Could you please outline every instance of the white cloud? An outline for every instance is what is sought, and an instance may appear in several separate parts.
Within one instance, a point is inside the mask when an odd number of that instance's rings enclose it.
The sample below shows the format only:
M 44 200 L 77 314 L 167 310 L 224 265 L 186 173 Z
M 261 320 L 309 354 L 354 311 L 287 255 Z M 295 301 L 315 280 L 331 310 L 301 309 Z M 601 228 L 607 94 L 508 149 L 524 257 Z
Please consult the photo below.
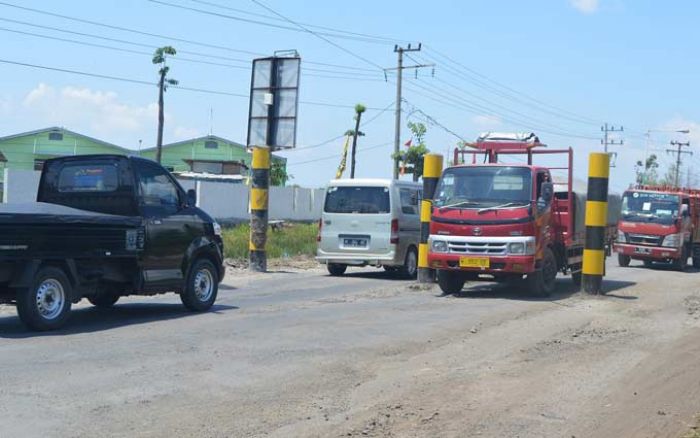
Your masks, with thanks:
M 599 6 L 599 0 L 569 0 L 570 5 L 579 11 L 585 14 L 590 14 L 594 13 L 598 10 Z
M 499 118 L 495 116 L 485 115 L 479 115 L 472 117 L 471 121 L 478 129 L 483 130 L 488 130 L 496 128 L 500 126 L 503 122 Z
M 183 140 L 200 137 L 202 134 L 198 129 L 179 126 L 177 126 L 174 131 L 174 137 L 179 140 Z

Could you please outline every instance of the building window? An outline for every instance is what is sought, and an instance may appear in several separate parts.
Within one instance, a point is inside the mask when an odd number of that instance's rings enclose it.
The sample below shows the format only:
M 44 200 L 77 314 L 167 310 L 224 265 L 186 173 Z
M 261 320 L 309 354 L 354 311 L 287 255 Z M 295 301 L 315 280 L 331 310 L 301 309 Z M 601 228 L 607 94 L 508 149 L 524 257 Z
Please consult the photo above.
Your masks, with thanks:
M 205 143 L 204 144 L 206 149 L 218 149 L 218 143 L 217 141 L 209 140 L 210 141 L 205 141 Z
M 48 135 L 48 139 L 52 141 L 62 141 L 63 139 L 63 133 L 59 132 L 50 132 Z
M 221 174 L 223 173 L 223 162 L 193 161 L 192 164 L 192 171 L 198 173 Z

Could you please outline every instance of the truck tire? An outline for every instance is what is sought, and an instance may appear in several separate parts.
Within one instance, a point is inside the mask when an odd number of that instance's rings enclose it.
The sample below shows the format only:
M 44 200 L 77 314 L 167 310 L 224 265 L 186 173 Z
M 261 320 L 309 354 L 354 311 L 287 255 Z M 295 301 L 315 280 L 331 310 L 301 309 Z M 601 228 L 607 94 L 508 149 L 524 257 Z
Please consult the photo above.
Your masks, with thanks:
M 645 268 L 649 268 L 653 267 L 653 261 L 651 260 L 643 260 L 643 264 Z
M 526 280 L 527 282 L 528 290 L 532 295 L 540 297 L 549 297 L 555 288 L 556 275 L 558 271 L 557 264 L 554 254 L 548 247 L 544 252 L 541 269 L 538 270 L 528 275 Z
M 113 306 L 119 300 L 120 296 L 119 294 L 112 291 L 106 290 L 102 290 L 104 291 L 99 291 L 94 295 L 86 297 L 90 303 L 99 308 L 109 308 Z
M 181 300 L 184 306 L 191 311 L 200 312 L 209 310 L 217 299 L 219 281 L 217 271 L 213 264 L 207 259 L 197 259 L 191 266 L 185 287 L 180 294 Z
M 456 294 L 462 291 L 463 287 L 464 287 L 465 279 L 462 273 L 446 270 L 437 270 L 437 276 L 438 284 L 444 295 L 449 295 Z
M 347 265 L 332 263 L 327 264 L 327 269 L 331 276 L 342 276 L 345 272 L 347 268 Z
M 631 256 L 619 253 L 618 254 L 618 263 L 620 267 L 627 267 L 629 266 L 631 261 Z
M 686 245 L 684 245 L 681 250 L 681 255 L 679 259 L 674 260 L 673 265 L 674 269 L 675 269 L 682 272 L 683 270 L 684 272 L 687 267 L 688 255 L 688 249 Z
M 418 263 L 418 256 L 417 251 L 415 247 L 410 247 L 407 252 L 404 264 L 400 269 L 401 275 L 406 278 L 410 279 L 414 279 L 417 275 Z
M 582 283 L 582 272 L 580 271 L 571 274 L 571 277 L 574 284 L 577 288 L 580 288 Z
M 71 308 L 72 285 L 61 268 L 48 266 L 40 269 L 35 276 L 30 287 L 18 290 L 17 297 L 17 313 L 22 322 L 29 328 L 36 331 L 54 330 L 63 326 L 69 317 Z
M 695 269 L 700 268 L 700 245 L 695 245 L 695 243 L 692 247 L 692 265 Z

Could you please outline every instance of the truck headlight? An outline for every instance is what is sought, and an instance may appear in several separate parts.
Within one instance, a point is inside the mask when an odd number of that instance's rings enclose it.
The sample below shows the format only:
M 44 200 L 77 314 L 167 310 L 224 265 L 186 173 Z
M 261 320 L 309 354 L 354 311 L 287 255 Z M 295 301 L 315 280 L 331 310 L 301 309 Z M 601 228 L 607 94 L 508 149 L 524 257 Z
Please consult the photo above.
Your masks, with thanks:
M 449 250 L 447 242 L 442 240 L 433 240 L 431 244 L 431 248 L 433 252 L 438 252 L 445 253 Z
M 221 236 L 222 234 L 222 229 L 218 222 L 214 221 L 212 225 L 214 234 L 217 236 Z
M 515 243 L 510 243 L 508 246 L 508 252 L 511 254 L 524 254 L 526 249 L 525 244 L 524 242 L 513 242 Z
M 663 247 L 679 247 L 680 245 L 680 234 L 676 233 L 677 234 L 670 234 L 664 237 L 662 244 Z
M 617 242 L 621 243 L 625 243 L 627 242 L 626 238 L 626 234 L 622 231 L 618 230 L 617 233 Z

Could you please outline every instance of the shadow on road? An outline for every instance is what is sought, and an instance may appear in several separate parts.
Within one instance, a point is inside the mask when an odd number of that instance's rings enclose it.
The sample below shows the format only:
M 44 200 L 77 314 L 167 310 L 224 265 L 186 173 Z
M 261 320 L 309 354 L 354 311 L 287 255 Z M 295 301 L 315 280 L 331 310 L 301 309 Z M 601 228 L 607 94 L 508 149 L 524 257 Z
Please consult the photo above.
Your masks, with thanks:
M 175 319 L 201 316 L 207 313 L 219 313 L 238 309 L 238 307 L 219 304 L 215 304 L 209 312 L 201 313 L 190 312 L 180 304 L 133 303 L 135 304 L 118 304 L 110 309 L 100 309 L 96 307 L 90 307 L 73 310 L 70 318 L 65 327 L 60 330 L 45 332 L 32 332 L 22 325 L 17 316 L 0 317 L 0 338 L 18 339 L 25 338 L 59 336 L 74 334 L 99 332 L 121 327 Z
M 365 271 L 355 271 L 346 273 L 342 276 L 352 278 L 379 279 L 394 281 L 402 281 L 409 282 L 416 281 L 413 279 L 409 279 L 403 276 L 397 272 L 390 272 L 382 270 L 369 270 Z

